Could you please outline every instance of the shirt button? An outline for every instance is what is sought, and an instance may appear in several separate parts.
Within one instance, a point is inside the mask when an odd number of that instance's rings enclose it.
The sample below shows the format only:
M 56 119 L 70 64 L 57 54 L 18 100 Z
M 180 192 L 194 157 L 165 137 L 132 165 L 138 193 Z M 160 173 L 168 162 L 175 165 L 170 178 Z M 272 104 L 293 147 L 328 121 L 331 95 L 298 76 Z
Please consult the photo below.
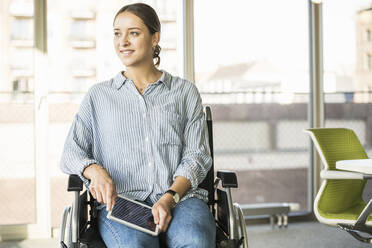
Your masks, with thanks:
M 146 136 L 145 141 L 148 142 L 149 140 L 148 136 L 147 138 Z
M 146 118 L 146 113 L 143 113 L 143 117 Z
M 152 165 L 151 161 L 150 163 L 149 161 L 148 166 L 151 167 Z

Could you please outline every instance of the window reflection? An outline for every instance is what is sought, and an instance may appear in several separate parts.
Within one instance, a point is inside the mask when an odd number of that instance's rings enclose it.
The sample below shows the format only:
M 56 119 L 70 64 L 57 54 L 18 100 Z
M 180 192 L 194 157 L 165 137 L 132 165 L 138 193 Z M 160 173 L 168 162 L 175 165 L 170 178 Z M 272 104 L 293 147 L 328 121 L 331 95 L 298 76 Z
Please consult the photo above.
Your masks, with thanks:
M 11 40 L 20 40 L 29 41 L 33 39 L 33 20 L 31 19 L 20 19 L 16 18 L 12 20 L 10 30 L 11 30 L 10 37 Z

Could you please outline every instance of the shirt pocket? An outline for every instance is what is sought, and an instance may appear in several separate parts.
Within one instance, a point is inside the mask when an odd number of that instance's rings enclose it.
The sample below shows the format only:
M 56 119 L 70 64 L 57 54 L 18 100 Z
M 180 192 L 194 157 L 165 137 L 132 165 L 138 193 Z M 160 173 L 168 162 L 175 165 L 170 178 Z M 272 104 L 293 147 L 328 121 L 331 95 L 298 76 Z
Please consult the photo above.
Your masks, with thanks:
M 173 145 L 182 146 L 183 142 L 183 129 L 184 124 L 183 117 L 174 111 L 169 110 L 171 109 L 158 108 L 154 108 L 153 113 L 154 125 L 152 125 L 153 129 L 153 134 L 155 138 L 155 143 L 163 145 Z

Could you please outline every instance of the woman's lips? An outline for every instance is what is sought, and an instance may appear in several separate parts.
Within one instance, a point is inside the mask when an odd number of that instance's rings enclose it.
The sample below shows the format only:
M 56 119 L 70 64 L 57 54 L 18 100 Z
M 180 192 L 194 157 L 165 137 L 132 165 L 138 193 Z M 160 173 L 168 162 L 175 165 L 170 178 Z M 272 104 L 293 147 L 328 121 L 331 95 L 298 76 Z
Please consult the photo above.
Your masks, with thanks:
M 133 50 L 123 50 L 119 52 L 125 56 L 129 56 L 135 51 Z

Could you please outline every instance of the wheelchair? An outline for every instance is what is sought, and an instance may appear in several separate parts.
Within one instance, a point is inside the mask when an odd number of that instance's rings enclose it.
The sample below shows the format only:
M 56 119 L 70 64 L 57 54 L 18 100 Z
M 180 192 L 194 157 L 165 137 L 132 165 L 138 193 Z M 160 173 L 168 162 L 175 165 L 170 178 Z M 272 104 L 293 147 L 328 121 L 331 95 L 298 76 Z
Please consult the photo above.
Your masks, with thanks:
M 198 187 L 208 190 L 208 206 L 216 222 L 216 248 L 248 248 L 248 241 L 245 222 L 242 209 L 238 203 L 233 203 L 232 200 L 231 188 L 237 188 L 238 186 L 236 174 L 231 171 L 217 171 L 216 179 L 214 176 L 213 135 L 211 110 L 208 105 L 205 109 L 206 121 L 212 160 L 212 166 L 203 182 Z M 71 206 L 66 207 L 63 214 L 60 237 L 60 248 L 106 248 L 98 230 L 98 212 L 97 208 L 99 204 L 92 196 L 87 188 L 83 194 L 83 181 L 76 175 L 69 175 L 67 190 L 74 192 L 74 198 Z M 160 247 L 166 247 L 161 238 L 160 240 Z M 66 229 L 67 231 L 67 239 L 65 243 Z M 222 187 L 218 187 L 221 181 Z

